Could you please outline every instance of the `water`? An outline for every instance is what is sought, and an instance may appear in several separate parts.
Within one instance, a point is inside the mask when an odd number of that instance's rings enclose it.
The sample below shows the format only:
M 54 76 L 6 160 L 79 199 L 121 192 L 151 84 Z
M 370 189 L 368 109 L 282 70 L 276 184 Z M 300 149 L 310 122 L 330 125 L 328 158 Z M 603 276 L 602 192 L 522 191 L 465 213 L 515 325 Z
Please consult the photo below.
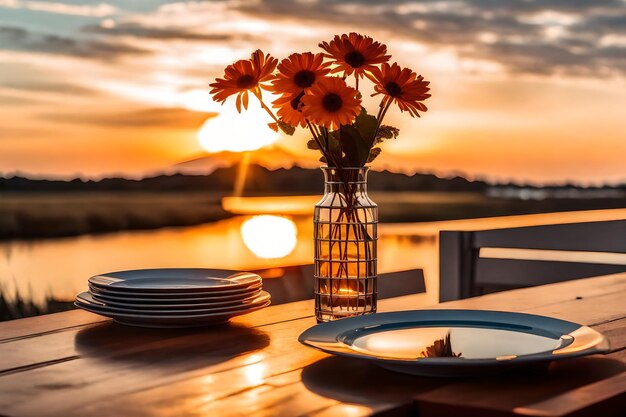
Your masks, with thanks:
M 130 231 L 95 236 L 87 235 L 78 237 L 32 241 L 11 241 L 0 243 L 0 283 L 4 292 L 10 296 L 17 290 L 23 295 L 29 295 L 38 303 L 48 295 L 64 300 L 72 300 L 77 293 L 86 290 L 86 280 L 91 276 L 106 272 L 139 268 L 198 267 L 243 270 L 253 270 L 313 263 L 313 245 L 312 218 L 308 216 L 265 216 L 238 216 L 217 222 L 190 227 L 164 229 L 149 231 Z M 380 273 L 419 268 L 429 269 L 432 276 L 436 276 L 436 259 L 435 234 L 405 236 L 394 233 L 385 233 L 386 225 L 381 225 L 379 248 L 379 269 Z
M 251 216 L 238 216 L 217 222 L 190 227 L 164 229 L 149 231 L 130 231 L 95 236 L 87 235 L 78 237 L 32 241 L 7 241 L 0 243 L 0 284 L 4 293 L 11 296 L 18 290 L 22 296 L 30 296 L 36 302 L 42 302 L 47 295 L 63 300 L 72 300 L 77 293 L 86 290 L 86 278 L 100 273 L 129 269 L 171 267 L 198 267 L 243 270 L 254 270 L 312 263 L 313 251 L 312 217 L 308 215 L 280 216 Z M 422 305 L 437 303 L 439 290 L 438 263 L 438 235 L 440 230 L 474 230 L 544 224 L 616 219 L 624 218 L 626 210 L 596 210 L 587 211 L 424 223 L 379 224 L 378 266 L 379 273 L 384 273 L 418 268 L 423 270 L 426 290 Z

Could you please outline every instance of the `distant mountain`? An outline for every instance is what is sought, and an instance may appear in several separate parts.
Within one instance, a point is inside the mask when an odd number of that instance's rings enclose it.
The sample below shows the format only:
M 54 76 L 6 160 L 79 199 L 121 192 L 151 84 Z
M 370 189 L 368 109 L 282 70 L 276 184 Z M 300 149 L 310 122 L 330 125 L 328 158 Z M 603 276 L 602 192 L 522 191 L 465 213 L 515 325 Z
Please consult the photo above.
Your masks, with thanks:
M 166 170 L 169 173 L 180 173 L 190 175 L 207 175 L 212 173 L 219 168 L 227 168 L 241 162 L 244 158 L 248 158 L 248 163 L 252 165 L 259 165 L 273 169 L 273 170 L 281 168 L 288 169 L 297 165 L 298 157 L 281 147 L 265 147 L 250 153 L 236 152 L 228 152 L 226 151 L 213 154 L 202 154 L 188 160 L 180 162 Z

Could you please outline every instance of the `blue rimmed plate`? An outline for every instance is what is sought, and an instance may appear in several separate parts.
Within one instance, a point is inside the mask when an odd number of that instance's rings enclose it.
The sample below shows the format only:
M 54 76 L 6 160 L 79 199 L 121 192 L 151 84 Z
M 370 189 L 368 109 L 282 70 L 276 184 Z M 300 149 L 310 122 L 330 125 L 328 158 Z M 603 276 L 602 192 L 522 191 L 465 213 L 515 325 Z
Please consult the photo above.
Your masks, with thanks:
M 164 294 L 168 296 L 177 295 L 207 294 L 225 291 L 243 290 L 261 285 L 262 280 L 260 276 L 247 272 L 236 272 L 228 270 L 193 268 L 164 268 L 162 269 L 145 269 L 113 272 L 92 277 L 88 281 L 91 286 L 96 288 L 100 291 L 115 294 L 148 295 Z
M 301 334 L 298 340 L 303 344 L 332 354 L 365 359 L 390 370 L 415 375 L 448 377 L 478 375 L 503 371 L 529 363 L 547 363 L 557 360 L 609 352 L 608 340 L 601 334 L 586 326 L 562 320 L 536 315 L 508 312 L 473 310 L 415 310 L 409 311 L 382 313 L 353 317 L 316 325 Z

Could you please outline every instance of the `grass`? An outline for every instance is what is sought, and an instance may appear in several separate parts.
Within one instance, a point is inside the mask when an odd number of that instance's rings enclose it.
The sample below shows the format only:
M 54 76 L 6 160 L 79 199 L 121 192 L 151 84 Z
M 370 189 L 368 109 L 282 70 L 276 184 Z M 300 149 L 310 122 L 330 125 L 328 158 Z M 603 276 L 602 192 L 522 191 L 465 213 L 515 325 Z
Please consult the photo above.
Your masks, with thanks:
M 190 226 L 219 220 L 232 215 L 222 209 L 221 202 L 224 192 L 197 192 L 193 191 L 173 192 L 100 191 L 96 192 L 10 192 L 0 193 L 0 239 L 27 239 L 50 238 L 131 230 L 145 230 L 176 226 Z M 621 208 L 626 206 L 626 200 L 618 198 L 522 200 L 514 198 L 502 198 L 490 197 L 478 192 L 387 192 L 373 191 L 369 194 L 379 206 L 379 217 L 381 222 L 413 222 L 446 220 L 579 210 Z
M 60 312 L 70 310 L 75 308 L 72 301 L 68 301 L 58 300 L 50 296 L 47 297 L 42 304 L 35 303 L 30 297 L 25 297 L 18 292 L 12 297 L 8 297 L 0 288 L 0 321 L 5 321 L 35 316 Z
M 204 223 L 221 219 L 230 216 L 221 208 L 220 201 L 223 194 L 191 192 L 178 193 L 122 192 L 96 192 L 64 193 L 0 193 L 0 239 L 23 238 L 42 238 L 70 236 L 127 230 L 153 229 L 168 226 L 184 226 Z
M 621 208 L 626 207 L 626 200 L 619 198 L 576 199 L 570 198 L 547 198 L 543 200 L 525 200 L 514 198 L 499 198 L 487 196 L 481 193 L 469 192 L 374 192 L 369 194 L 379 207 L 379 217 L 381 222 L 420 222 L 464 219 L 513 215 L 600 209 Z

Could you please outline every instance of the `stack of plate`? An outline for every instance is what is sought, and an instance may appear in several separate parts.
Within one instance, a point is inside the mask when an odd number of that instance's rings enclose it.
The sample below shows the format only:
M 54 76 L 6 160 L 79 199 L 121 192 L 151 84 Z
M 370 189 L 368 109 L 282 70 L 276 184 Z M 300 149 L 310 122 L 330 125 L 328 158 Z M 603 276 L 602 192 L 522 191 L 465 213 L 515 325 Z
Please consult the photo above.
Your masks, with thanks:
M 117 322 L 124 324 L 143 327 L 171 328 L 204 326 L 226 322 L 232 317 L 264 308 L 270 304 L 270 294 L 262 290 L 262 280 L 258 275 L 246 272 L 236 273 L 232 271 L 205 269 L 151 269 L 117 272 L 96 276 L 89 279 L 89 291 L 79 294 L 76 298 L 75 305 L 88 311 L 112 318 Z

